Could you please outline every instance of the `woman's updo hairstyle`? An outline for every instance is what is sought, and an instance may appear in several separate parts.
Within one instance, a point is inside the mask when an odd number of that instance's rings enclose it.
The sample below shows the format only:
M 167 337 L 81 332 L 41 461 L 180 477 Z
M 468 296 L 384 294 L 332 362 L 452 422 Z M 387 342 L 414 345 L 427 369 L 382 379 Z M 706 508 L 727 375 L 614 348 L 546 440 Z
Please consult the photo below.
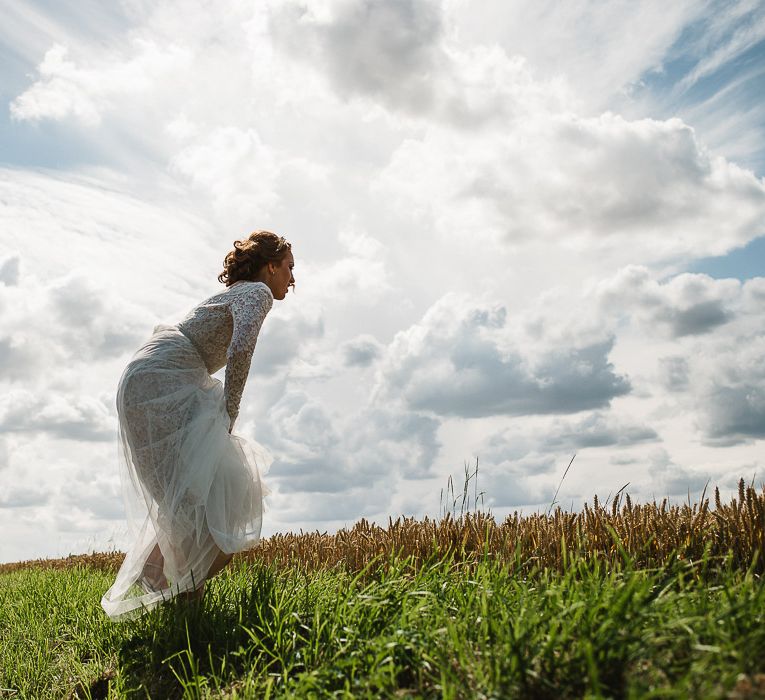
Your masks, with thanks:
M 260 230 L 252 233 L 245 239 L 234 241 L 234 248 L 225 257 L 223 265 L 224 269 L 218 277 L 219 282 L 225 283 L 227 287 L 241 280 L 251 281 L 268 262 L 281 262 L 291 248 L 291 244 L 284 239 L 269 231 Z

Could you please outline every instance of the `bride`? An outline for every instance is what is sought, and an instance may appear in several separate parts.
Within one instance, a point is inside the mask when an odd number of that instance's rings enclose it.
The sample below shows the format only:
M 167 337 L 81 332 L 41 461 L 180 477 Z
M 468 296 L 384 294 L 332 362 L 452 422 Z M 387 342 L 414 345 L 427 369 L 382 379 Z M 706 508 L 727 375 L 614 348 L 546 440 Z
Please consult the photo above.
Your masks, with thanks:
M 205 581 L 223 569 L 235 553 L 258 543 L 260 536 L 264 496 L 268 493 L 259 476 L 272 460 L 263 447 L 232 433 L 259 330 L 275 299 L 283 300 L 294 282 L 291 243 L 269 231 L 256 231 L 241 241 L 225 256 L 223 272 L 217 277 L 227 288 L 197 305 L 177 326 L 159 325 L 130 361 L 119 382 L 116 401 L 119 421 L 120 469 L 130 530 L 134 541 L 113 583 L 100 602 L 109 617 L 115 619 L 139 614 L 179 594 L 189 598 L 201 598 Z M 210 376 L 225 365 L 224 384 Z

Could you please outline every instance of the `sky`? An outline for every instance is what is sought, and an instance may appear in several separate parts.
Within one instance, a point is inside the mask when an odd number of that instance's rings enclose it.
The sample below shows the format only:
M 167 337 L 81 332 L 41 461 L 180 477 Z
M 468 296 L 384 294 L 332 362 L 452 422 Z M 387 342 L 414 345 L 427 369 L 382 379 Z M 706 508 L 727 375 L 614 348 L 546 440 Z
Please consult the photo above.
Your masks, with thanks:
M 117 468 L 115 392 L 122 368 L 158 323 L 173 323 L 221 287 L 216 278 L 232 242 L 259 228 L 277 232 L 292 242 L 297 288 L 271 310 L 261 330 L 236 428 L 272 452 L 263 533 L 337 530 L 363 517 L 382 524 L 399 516 L 438 517 L 450 476 L 461 493 L 466 466 L 478 469 L 479 505 L 496 516 L 545 510 L 553 501 L 574 510 L 597 494 L 602 503 L 624 486 L 634 500 L 698 500 L 706 486 L 728 497 L 740 478 L 760 485 L 765 467 L 765 107 L 765 2 L 748 0 L 566 0 L 350 0 L 238 2 L 121 0 L 110 3 L 0 0 L 0 532 L 0 562 L 126 547 L 126 528 Z

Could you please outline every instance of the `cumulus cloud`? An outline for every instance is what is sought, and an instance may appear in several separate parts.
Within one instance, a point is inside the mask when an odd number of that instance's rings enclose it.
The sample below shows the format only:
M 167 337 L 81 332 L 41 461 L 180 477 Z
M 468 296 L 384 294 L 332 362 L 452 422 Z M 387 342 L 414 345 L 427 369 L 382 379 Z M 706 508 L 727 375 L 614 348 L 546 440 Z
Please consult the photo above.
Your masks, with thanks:
M 702 274 L 680 274 L 664 283 L 658 282 L 647 268 L 638 266 L 628 266 L 612 278 L 600 285 L 601 303 L 606 310 L 614 309 L 621 313 L 633 312 L 633 317 L 649 328 L 662 327 L 673 338 L 707 333 L 732 320 L 734 313 L 732 305 L 740 300 L 741 282 L 733 279 L 718 280 Z
M 272 7 L 270 22 L 277 45 L 289 55 L 328 76 L 331 85 L 342 97 L 372 100 L 400 114 L 433 118 L 460 128 L 471 129 L 488 122 L 505 125 L 539 111 L 560 110 L 573 100 L 563 80 L 535 80 L 523 56 L 509 55 L 498 44 L 463 47 L 450 39 L 444 25 L 442 3 L 429 0 L 398 0 L 384 4 L 341 0 L 319 7 L 298 1 Z
M 101 290 L 101 294 L 82 302 L 99 304 L 103 297 L 120 298 L 120 306 L 126 309 L 145 307 L 143 315 L 153 320 L 172 311 L 182 311 L 196 296 L 212 286 L 219 269 L 219 235 L 210 234 L 208 222 L 200 220 L 191 197 L 181 203 L 172 197 L 161 203 L 144 192 L 133 190 L 119 174 L 110 171 L 100 172 L 97 177 L 75 172 L 63 175 L 0 167 L 0 229 L 3 243 L 17 252 L 24 273 L 19 282 L 46 288 L 56 281 L 77 279 Z M 25 305 L 33 289 L 13 297 L 13 288 L 0 287 L 0 293 L 9 301 L 3 306 L 7 312 L 12 298 Z M 53 242 L 41 250 L 39 240 Z M 22 235 L 17 232 L 34 231 L 36 235 Z M 151 283 L 135 284 L 138 277 Z
M 464 134 L 437 127 L 428 127 L 423 137 L 403 142 L 374 185 L 403 208 L 424 207 L 437 231 L 446 241 L 455 229 L 472 230 L 479 228 L 499 242 L 556 240 L 573 249 L 607 250 L 618 257 L 619 249 L 628 250 L 631 261 L 659 261 L 682 255 L 699 256 L 721 254 L 760 235 L 759 223 L 765 214 L 765 185 L 751 173 L 721 159 L 710 157 L 698 144 L 691 128 L 677 119 L 628 121 L 610 112 L 596 118 L 583 118 L 564 113 L 528 120 L 510 132 L 483 132 Z
M 711 479 L 711 475 L 705 472 L 691 470 L 674 462 L 666 449 L 658 448 L 651 453 L 650 460 L 649 474 L 654 480 L 652 488 L 654 494 L 659 500 L 664 496 L 689 496 L 693 499 L 698 498 Z
M 410 409 L 431 411 L 437 414 L 467 417 L 567 413 L 606 406 L 613 398 L 630 392 L 630 381 L 616 373 L 608 358 L 612 345 L 611 339 L 565 347 L 520 345 L 511 328 L 505 329 L 506 309 L 501 306 L 490 307 L 473 303 L 450 293 L 434 304 L 417 324 L 397 334 L 387 351 L 381 365 L 377 391 L 383 397 L 400 397 Z
M 761 277 L 756 277 L 745 282 L 742 292 L 743 302 L 743 308 L 746 313 L 754 315 L 762 313 L 763 306 L 765 303 L 765 276 Z
M 368 334 L 363 334 L 344 343 L 341 349 L 343 356 L 343 362 L 346 367 L 359 367 L 363 368 L 368 367 L 374 363 L 381 355 L 383 346 L 375 337 Z
M 481 464 L 481 488 L 485 491 L 490 503 L 498 507 L 509 507 L 550 501 L 567 463 L 573 455 L 587 449 L 587 455 L 578 459 L 586 465 L 592 462 L 596 450 L 608 457 L 611 464 L 634 464 L 634 454 L 625 455 L 621 450 L 659 441 L 659 436 L 651 426 L 630 419 L 597 411 L 574 421 L 557 418 L 533 422 L 515 423 L 485 437 L 476 448 Z M 587 491 L 599 488 L 602 484 L 587 484 Z M 621 451 L 614 454 L 614 447 Z
M 145 334 L 146 328 L 146 316 L 142 310 L 107 291 L 83 275 L 71 275 L 54 281 L 47 289 L 47 303 L 49 307 L 45 316 L 58 319 L 61 330 L 60 342 L 67 347 L 72 354 L 84 359 L 101 359 L 123 355 L 135 348 Z
M 609 464 L 619 467 L 624 466 L 637 464 L 641 461 L 639 458 L 633 455 L 614 455 L 609 458 Z
M 627 321 L 636 334 L 628 343 L 639 345 L 638 353 L 656 345 L 662 353 L 656 360 L 655 381 L 670 403 L 693 416 L 695 426 L 708 444 L 722 446 L 737 444 L 762 438 L 765 434 L 765 367 L 761 358 L 765 355 L 765 308 L 762 303 L 765 278 L 755 278 L 742 282 L 736 279 L 717 279 L 697 274 L 680 274 L 663 281 L 645 267 L 628 266 L 597 285 L 592 297 L 604 319 Z M 670 354 L 663 354 L 669 346 L 674 351 Z
M 268 476 L 278 481 L 280 491 L 287 493 L 303 491 L 337 493 L 356 488 L 389 485 L 400 477 L 416 479 L 432 476 L 431 468 L 441 446 L 437 436 L 439 422 L 433 418 L 412 412 L 402 412 L 372 405 L 352 415 L 343 417 L 328 409 L 324 403 L 302 391 L 291 391 L 284 395 L 268 412 L 268 420 L 260 423 L 257 437 L 269 446 L 276 458 Z
M 604 5 L 591 0 L 582 0 L 572 3 L 539 3 L 532 0 L 486 0 L 478 6 L 468 0 L 452 0 L 445 4 L 449 23 L 458 29 L 460 37 L 466 44 L 497 44 L 509 52 L 526 56 L 542 77 L 554 76 L 564 72 L 586 108 L 601 110 L 648 72 L 660 69 L 663 59 L 683 30 L 703 13 L 704 6 L 689 0 L 681 0 L 670 5 L 657 0 L 645 0 L 639 3 L 617 2 Z
M 106 475 L 84 469 L 80 469 L 70 476 L 65 487 L 59 495 L 58 502 L 60 509 L 66 511 L 75 508 L 90 517 L 99 520 L 122 520 L 125 516 L 125 512 L 119 480 L 115 475 Z
M 636 444 L 655 441 L 659 439 L 657 432 L 650 426 L 624 422 L 600 413 L 593 413 L 574 423 L 562 421 L 556 421 L 550 426 L 547 439 L 542 441 L 540 447 L 546 451 L 574 450 L 582 448 L 616 446 L 622 447 Z
M 0 471 L 2 471 L 9 466 L 9 449 L 6 440 L 2 437 L 0 437 Z
M 91 441 L 116 440 L 116 425 L 113 417 L 105 405 L 99 400 L 90 396 L 67 396 L 47 393 L 42 395 L 37 395 L 24 390 L 12 390 L 4 393 L 0 400 L 0 432 L 26 433 L 43 431 L 64 439 Z
M 352 431 L 351 447 L 355 452 L 357 465 L 369 464 L 373 471 L 381 474 L 393 472 L 402 477 L 410 479 L 433 477 L 432 466 L 441 448 L 438 432 L 441 423 L 431 416 L 412 411 L 398 411 L 382 406 L 374 406 L 364 411 L 350 427 Z
M 554 479 L 549 476 L 555 468 L 556 464 L 554 457 L 547 456 L 527 457 L 515 462 L 485 468 L 481 475 L 481 490 L 485 491 L 485 502 L 490 506 L 510 508 L 525 505 L 539 504 L 551 501 L 554 493 Z
M 33 487 L 11 485 L 0 488 L 0 509 L 11 509 L 41 506 L 47 503 L 49 499 L 49 494 L 37 488 Z
M 101 63 L 93 66 L 79 64 L 71 58 L 68 46 L 57 44 L 50 48 L 38 68 L 39 77 L 35 83 L 11 103 L 10 110 L 13 117 L 18 120 L 64 119 L 71 116 L 89 126 L 99 125 L 104 112 L 113 106 L 112 99 L 115 94 L 126 94 L 139 95 L 151 85 L 161 83 L 173 74 L 188 67 L 189 55 L 177 46 L 167 45 L 162 47 L 138 38 L 127 56 L 118 54 L 103 57 Z
M 323 317 L 310 308 L 294 312 L 288 311 L 283 314 L 270 313 L 268 318 L 258 339 L 258 349 L 253 357 L 252 370 L 258 374 L 272 375 L 291 365 L 300 357 L 310 357 L 316 341 L 324 337 L 325 326 Z
M 675 355 L 661 358 L 659 360 L 659 376 L 662 386 L 669 391 L 673 392 L 684 391 L 689 387 L 689 372 L 688 361 L 682 356 Z
M 381 3 L 365 0 L 359 2 L 342 0 L 318 5 L 298 1 L 274 4 L 271 9 L 270 25 L 277 41 L 289 52 L 311 62 L 319 62 L 339 91 L 346 94 L 360 94 L 389 101 L 415 111 L 427 110 L 433 100 L 433 78 L 440 70 L 445 57 L 440 46 L 442 31 L 441 9 L 439 3 L 431 0 L 397 0 Z
M 375 513 L 387 513 L 391 502 L 391 491 L 378 488 L 354 487 L 338 493 L 331 493 L 323 491 L 313 492 L 290 493 L 280 504 L 278 517 L 280 521 L 289 524 L 297 522 L 312 524 L 330 522 L 334 524 L 340 522 L 352 523 L 363 516 L 368 518 Z
M 389 254 L 381 241 L 364 231 L 353 228 L 344 228 L 338 232 L 337 239 L 341 247 L 340 254 L 329 264 L 319 266 L 313 262 L 307 262 L 299 273 L 306 279 L 299 282 L 300 288 L 305 290 L 307 296 L 317 300 L 324 305 L 335 305 L 340 301 L 347 303 L 350 298 L 354 304 L 370 306 L 379 301 L 383 295 L 392 291 L 386 260 Z
M 222 126 L 213 129 L 203 136 L 192 132 L 188 133 L 180 149 L 171 162 L 171 169 L 189 180 L 193 188 L 210 196 L 214 209 L 223 214 L 239 229 L 246 230 L 248 223 L 256 218 L 268 218 L 279 200 L 276 185 L 283 167 L 272 148 L 265 144 L 254 128 L 241 128 L 234 126 Z
M 714 445 L 726 446 L 748 440 L 765 438 L 765 333 L 761 331 L 757 337 L 751 338 L 745 343 L 716 343 L 715 354 L 710 357 L 697 359 L 694 365 L 694 393 L 699 413 L 699 424 L 707 440 Z
M 6 377 L 10 379 L 34 378 L 44 364 L 56 360 L 66 369 L 84 362 L 101 361 L 123 355 L 137 346 L 140 339 L 147 334 L 147 319 L 145 313 L 131 303 L 126 303 L 110 291 L 106 291 L 83 273 L 72 273 L 59 277 L 55 277 L 43 283 L 34 277 L 26 278 L 18 285 L 11 287 L 0 287 L 0 317 L 3 329 L 0 333 L 0 364 L 7 372 Z
M 3 372 L 3 378 L 11 381 L 34 375 L 44 362 L 45 356 L 44 352 L 32 342 L 30 338 L 18 334 L 0 337 L 0 366 Z
M 13 255 L 1 261 L 0 264 L 0 282 L 7 286 L 13 286 L 18 285 L 20 273 L 20 256 L 16 255 Z

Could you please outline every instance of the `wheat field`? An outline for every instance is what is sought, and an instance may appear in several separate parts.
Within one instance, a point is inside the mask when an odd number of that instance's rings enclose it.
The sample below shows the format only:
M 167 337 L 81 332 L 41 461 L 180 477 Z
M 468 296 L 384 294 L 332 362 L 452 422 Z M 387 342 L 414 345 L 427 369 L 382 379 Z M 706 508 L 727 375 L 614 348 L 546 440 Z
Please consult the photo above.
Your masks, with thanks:
M 645 504 L 633 503 L 629 495 L 620 493 L 604 505 L 596 497 L 579 512 L 569 512 L 557 507 L 544 513 L 522 515 L 517 512 L 498 522 L 488 511 L 466 509 L 464 497 L 459 514 L 454 508 L 439 518 L 398 517 L 381 526 L 362 518 L 351 527 L 332 534 L 317 532 L 275 534 L 262 540 L 257 548 L 239 554 L 235 559 L 300 568 L 307 572 L 340 566 L 350 573 L 366 572 L 371 575 L 394 559 L 403 560 L 413 571 L 433 560 L 448 557 L 465 567 L 487 558 L 520 566 L 521 570 L 542 569 L 564 571 L 572 556 L 583 560 L 598 559 L 607 564 L 629 560 L 635 568 L 655 568 L 674 558 L 687 561 L 726 562 L 728 566 L 750 568 L 761 574 L 765 564 L 759 556 L 765 544 L 765 486 L 760 491 L 740 479 L 737 496 L 722 504 L 717 487 L 711 500 L 703 495 L 700 502 L 670 505 L 667 500 Z M 0 573 L 33 567 L 65 568 L 84 564 L 105 571 L 117 570 L 124 556 L 119 552 L 104 552 L 0 565 Z

